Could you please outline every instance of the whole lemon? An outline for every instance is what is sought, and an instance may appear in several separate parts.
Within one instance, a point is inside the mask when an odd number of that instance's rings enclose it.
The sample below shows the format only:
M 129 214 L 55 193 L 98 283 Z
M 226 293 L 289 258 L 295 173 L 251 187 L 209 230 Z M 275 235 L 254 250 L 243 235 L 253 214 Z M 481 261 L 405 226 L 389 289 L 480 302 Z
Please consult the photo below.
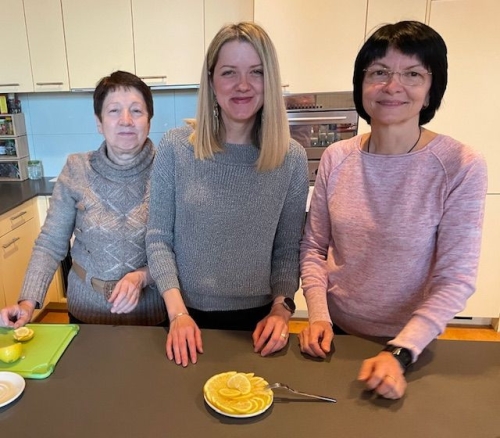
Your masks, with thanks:
M 14 344 L 1 348 L 0 349 L 0 361 L 2 361 L 6 363 L 12 363 L 20 359 L 20 358 L 22 354 L 22 345 L 19 343 L 14 343 Z

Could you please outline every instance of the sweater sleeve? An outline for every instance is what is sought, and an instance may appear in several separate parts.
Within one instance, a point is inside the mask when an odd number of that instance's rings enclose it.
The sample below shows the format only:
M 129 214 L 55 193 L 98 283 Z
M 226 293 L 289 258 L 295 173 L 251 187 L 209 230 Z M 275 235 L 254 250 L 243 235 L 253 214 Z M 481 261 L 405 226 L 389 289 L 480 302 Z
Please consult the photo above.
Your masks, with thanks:
M 75 193 L 72 188 L 78 179 L 78 175 L 82 175 L 82 171 L 76 163 L 78 159 L 76 155 L 69 157 L 59 176 L 54 188 L 45 222 L 35 243 L 25 277 L 22 289 L 19 297 L 19 301 L 27 299 L 35 300 L 38 309 L 42 306 L 46 293 L 54 274 L 60 263 L 67 254 L 70 240 L 74 230 L 76 211 L 76 204 Z
M 150 273 L 157 285 L 160 294 L 171 288 L 180 288 L 175 256 L 173 248 L 174 240 L 174 228 L 176 211 L 175 206 L 175 172 L 174 147 L 171 133 L 167 132 L 162 139 L 158 147 L 152 171 L 149 216 L 146 238 L 146 248 Z
M 443 332 L 447 323 L 459 312 L 465 308 L 466 301 L 474 293 L 480 251 L 481 237 L 487 181 L 486 165 L 482 157 L 475 155 L 472 162 L 466 165 L 449 182 L 448 196 L 444 201 L 444 210 L 437 232 L 435 266 L 431 274 L 429 292 L 426 299 L 419 308 L 414 311 L 412 317 L 399 334 L 389 343 L 411 349 L 415 361 L 421 352 L 435 337 Z
M 304 149 L 298 145 L 294 145 L 292 154 L 294 158 L 293 168 L 288 190 L 280 216 L 273 244 L 271 283 L 273 297 L 282 295 L 292 298 L 299 287 L 299 248 L 304 222 L 308 190 L 309 186 L 307 160 Z
M 327 262 L 329 246 L 331 239 L 331 231 L 327 189 L 328 176 L 330 172 L 331 160 L 328 149 L 323 155 L 320 163 L 308 214 L 304 234 L 301 242 L 300 259 L 302 286 L 308 309 L 310 323 L 321 320 L 331 322 L 327 301 L 328 279 L 328 269 Z

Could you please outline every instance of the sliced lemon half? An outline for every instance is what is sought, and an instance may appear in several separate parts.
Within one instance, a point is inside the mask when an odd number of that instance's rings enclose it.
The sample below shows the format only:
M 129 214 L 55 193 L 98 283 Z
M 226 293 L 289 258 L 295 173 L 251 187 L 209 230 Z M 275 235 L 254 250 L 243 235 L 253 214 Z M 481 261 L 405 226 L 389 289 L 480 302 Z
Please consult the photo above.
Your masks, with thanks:
M 20 327 L 14 331 L 14 335 L 13 336 L 15 340 L 22 342 L 26 342 L 32 339 L 34 335 L 34 331 L 30 328 L 26 327 Z
M 0 349 L 0 361 L 2 361 L 6 363 L 12 363 L 20 359 L 20 358 L 22 354 L 22 345 L 19 343 L 14 343 L 14 344 L 1 348 Z

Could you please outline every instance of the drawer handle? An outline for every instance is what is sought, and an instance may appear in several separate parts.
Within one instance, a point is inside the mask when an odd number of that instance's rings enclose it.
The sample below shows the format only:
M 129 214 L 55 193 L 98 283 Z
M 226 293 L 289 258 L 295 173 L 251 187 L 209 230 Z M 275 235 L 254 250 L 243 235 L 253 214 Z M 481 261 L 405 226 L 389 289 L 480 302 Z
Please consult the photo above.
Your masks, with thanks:
M 5 84 L 0 84 L 0 87 L 17 87 L 21 85 L 18 83 L 3 83 Z
M 12 245 L 19 240 L 21 239 L 18 237 L 16 237 L 14 238 L 8 243 L 3 245 L 3 248 L 6 249 Z
M 165 79 L 168 77 L 165 75 L 153 75 L 151 76 L 141 76 L 140 78 L 143 80 L 148 80 L 161 79 Z
M 59 86 L 63 85 L 63 82 L 37 82 L 36 85 L 39 86 Z
M 21 211 L 20 213 L 10 218 L 11 221 L 15 220 L 21 217 L 27 213 L 26 211 Z

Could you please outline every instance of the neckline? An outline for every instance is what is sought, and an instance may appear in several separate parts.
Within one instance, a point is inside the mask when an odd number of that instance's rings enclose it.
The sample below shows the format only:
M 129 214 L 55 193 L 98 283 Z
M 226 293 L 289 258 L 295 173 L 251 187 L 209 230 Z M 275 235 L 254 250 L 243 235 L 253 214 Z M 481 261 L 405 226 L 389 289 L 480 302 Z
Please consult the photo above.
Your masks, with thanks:
M 419 126 L 419 134 L 417 140 L 406 153 L 407 154 L 408 154 L 416 147 L 419 142 L 421 138 L 422 132 L 422 128 L 423 127 Z M 370 153 L 370 148 L 372 136 L 370 132 L 370 135 L 368 140 L 367 151 L 365 152 Z M 393 154 L 396 155 L 403 155 L 401 154 Z

